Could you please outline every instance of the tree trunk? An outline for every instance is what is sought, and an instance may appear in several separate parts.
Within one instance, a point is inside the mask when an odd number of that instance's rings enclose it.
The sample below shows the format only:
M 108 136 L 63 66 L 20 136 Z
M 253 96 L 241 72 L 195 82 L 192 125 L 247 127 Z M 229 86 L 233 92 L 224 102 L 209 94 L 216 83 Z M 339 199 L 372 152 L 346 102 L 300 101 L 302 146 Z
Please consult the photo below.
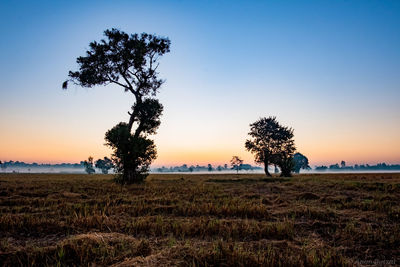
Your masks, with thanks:
M 263 153 L 264 159 L 263 157 L 264 163 L 264 170 L 267 177 L 271 177 L 272 176 L 269 172 L 268 170 L 269 162 L 269 155 L 268 151 L 264 150 Z
M 131 128 L 132 129 L 135 118 L 135 114 L 133 112 L 130 117 L 130 119 L 128 125 L 129 132 L 131 132 Z
M 138 174 L 135 168 L 131 167 L 132 168 L 125 169 L 123 174 L 124 178 L 124 182 L 127 184 L 131 184 L 140 182 L 140 180 L 138 176 Z
M 289 168 L 283 167 L 285 168 L 281 168 L 281 175 L 279 176 L 284 177 L 289 177 L 293 176 L 291 174 L 291 170 Z
M 264 162 L 264 170 L 267 177 L 271 177 L 272 175 L 269 173 L 268 166 L 269 165 L 268 162 Z
M 128 126 L 129 132 L 131 132 L 133 125 L 134 122 L 139 113 L 140 105 L 142 104 L 142 100 L 140 96 L 135 94 L 136 101 L 136 105 L 135 108 L 132 112 L 129 121 Z

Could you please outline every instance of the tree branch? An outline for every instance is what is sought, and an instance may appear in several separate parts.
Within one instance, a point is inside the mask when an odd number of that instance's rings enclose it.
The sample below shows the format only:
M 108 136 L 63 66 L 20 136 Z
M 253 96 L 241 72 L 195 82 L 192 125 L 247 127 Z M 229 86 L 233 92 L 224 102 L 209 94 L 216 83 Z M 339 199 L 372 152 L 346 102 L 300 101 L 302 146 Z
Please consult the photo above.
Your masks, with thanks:
M 125 73 L 127 72 L 125 70 L 124 72 L 118 64 L 117 67 L 121 75 L 125 81 L 128 85 L 130 87 L 126 87 L 134 94 L 135 94 L 135 90 L 134 90 L 132 85 L 127 78 Z

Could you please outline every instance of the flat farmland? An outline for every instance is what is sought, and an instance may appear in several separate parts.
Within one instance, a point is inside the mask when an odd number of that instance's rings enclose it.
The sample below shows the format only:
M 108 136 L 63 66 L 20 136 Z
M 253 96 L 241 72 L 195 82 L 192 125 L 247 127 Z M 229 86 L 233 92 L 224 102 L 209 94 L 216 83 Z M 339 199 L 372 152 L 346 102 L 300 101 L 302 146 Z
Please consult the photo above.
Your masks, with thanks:
M 0 266 L 7 266 L 170 266 L 345 266 L 379 264 L 400 264 L 400 173 L 348 174 L 321 174 L 299 175 L 289 178 L 267 178 L 259 174 L 213 174 L 152 174 L 143 184 L 123 186 L 114 183 L 112 175 L 42 174 L 0 174 Z

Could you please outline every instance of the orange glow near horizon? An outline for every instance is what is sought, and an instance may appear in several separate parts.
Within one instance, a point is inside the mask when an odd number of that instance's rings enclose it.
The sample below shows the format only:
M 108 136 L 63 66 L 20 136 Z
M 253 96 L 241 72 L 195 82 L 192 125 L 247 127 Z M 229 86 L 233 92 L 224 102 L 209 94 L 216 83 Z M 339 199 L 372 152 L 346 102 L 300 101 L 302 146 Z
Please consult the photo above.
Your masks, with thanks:
M 17 161 L 44 163 L 60 163 L 64 162 L 75 163 L 85 160 L 88 156 L 92 156 L 96 159 L 111 155 L 111 150 L 104 145 L 103 135 L 105 128 L 94 127 L 86 129 L 81 125 L 53 127 L 49 122 L 38 126 L 31 122 L 24 125 L 10 121 L 11 126 L 0 131 L 0 160 L 5 161 L 12 160 Z M 345 132 L 341 129 L 349 128 L 349 126 L 343 125 L 333 128 L 323 125 L 311 130 L 306 126 L 298 126 L 295 132 L 295 139 L 298 151 L 306 155 L 309 159 L 311 166 L 335 164 L 343 160 L 348 164 L 373 164 L 384 162 L 391 164 L 400 163 L 400 140 L 397 136 L 398 125 L 392 124 L 385 129 L 384 137 L 379 136 L 383 133 L 378 129 L 364 129 L 360 127 L 352 131 Z M 194 129 L 186 132 L 179 132 L 163 129 L 155 137 L 158 153 L 158 157 L 152 166 L 173 166 L 185 164 L 190 165 L 204 165 L 208 164 L 217 165 L 228 164 L 232 156 L 236 155 L 242 158 L 246 163 L 254 164 L 253 156 L 244 149 L 244 142 L 247 136 L 245 128 L 238 131 L 234 129 L 229 129 L 225 132 L 220 132 L 216 135 L 202 128 L 198 130 Z M 85 131 L 78 131 L 74 129 L 85 129 Z
M 35 137 L 34 140 L 24 139 L 17 139 L 11 140 L 5 144 L 1 144 L 0 159 L 4 161 L 12 160 L 30 163 L 34 162 L 39 163 L 51 163 L 53 164 L 66 162 L 71 163 L 78 163 L 82 160 L 84 160 L 90 155 L 96 159 L 111 155 L 111 150 L 103 145 L 94 142 L 89 144 L 75 142 L 71 143 L 62 142 L 55 139 L 43 139 Z M 300 152 L 308 157 L 312 166 L 317 165 L 326 165 L 338 163 L 344 159 L 348 165 L 359 164 L 373 164 L 384 162 L 391 164 L 400 163 L 400 153 L 397 147 L 400 147 L 399 143 L 391 145 L 378 144 L 367 147 L 354 144 L 348 144 L 344 146 L 340 146 L 336 143 L 332 143 L 331 145 L 314 143 L 314 145 L 298 147 Z M 237 150 L 226 147 L 213 148 L 207 147 L 200 148 L 198 147 L 187 148 L 181 147 L 173 149 L 168 145 L 158 144 L 158 157 L 152 165 L 156 167 L 161 166 L 175 166 L 184 164 L 191 165 L 204 165 L 211 164 L 214 166 L 219 165 L 228 164 L 233 155 L 237 155 L 243 159 L 245 163 L 254 164 L 254 159 L 252 155 L 243 148 Z
M 84 128 L 80 125 L 54 128 L 45 123 L 40 127 L 35 127 L 34 123 L 28 123 L 24 125 L 10 122 L 11 127 L 6 128 L 0 132 L 0 160 L 5 161 L 12 160 L 17 161 L 44 163 L 61 163 L 66 162 L 75 163 L 85 160 L 88 156 L 92 156 L 96 159 L 111 155 L 111 150 L 104 145 L 103 133 L 106 130 L 93 127 L 81 132 L 73 129 Z M 384 162 L 391 164 L 400 164 L 400 140 L 397 136 L 397 125 L 393 125 L 385 129 L 385 136 L 381 137 L 382 132 L 378 129 L 367 130 L 359 127 L 357 131 L 342 132 L 346 126 L 331 128 L 323 125 L 313 130 L 313 135 L 310 135 L 310 128 L 299 126 L 295 134 L 295 138 L 298 151 L 306 155 L 309 159 L 311 166 L 335 164 L 344 159 L 348 165 L 359 164 L 373 164 Z M 230 159 L 235 155 L 241 157 L 246 163 L 254 164 L 253 156 L 243 148 L 246 137 L 246 131 L 236 131 L 229 129 L 232 134 L 228 137 L 228 132 L 220 133 L 215 136 L 201 128 L 201 132 L 195 130 L 181 133 L 162 131 L 157 135 L 155 140 L 158 152 L 158 157 L 152 166 L 173 166 L 185 164 L 190 165 L 204 165 L 208 164 L 217 165 L 229 164 Z

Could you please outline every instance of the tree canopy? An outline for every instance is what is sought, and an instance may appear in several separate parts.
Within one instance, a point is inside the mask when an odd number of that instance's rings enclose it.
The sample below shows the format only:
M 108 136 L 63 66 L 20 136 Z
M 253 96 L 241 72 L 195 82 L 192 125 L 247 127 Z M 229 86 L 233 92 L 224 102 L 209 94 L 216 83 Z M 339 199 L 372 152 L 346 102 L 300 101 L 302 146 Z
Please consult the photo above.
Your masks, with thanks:
M 295 173 L 299 173 L 300 171 L 300 169 L 311 169 L 310 165 L 309 167 L 309 162 L 307 157 L 302 154 L 298 152 L 296 153 L 295 153 L 293 157 L 294 165 L 293 170 Z
M 95 173 L 95 170 L 93 166 L 93 157 L 89 156 L 87 160 L 83 161 L 83 164 L 85 168 L 85 172 L 88 174 L 92 174 Z
M 104 174 L 108 174 L 108 171 L 114 167 L 112 160 L 107 157 L 104 157 L 104 159 L 98 159 L 95 163 L 95 167 L 101 169 L 102 173 Z
M 241 159 L 237 156 L 233 156 L 230 162 L 233 169 L 235 169 L 237 172 L 237 174 L 239 170 L 241 165 L 243 164 L 243 160 Z

